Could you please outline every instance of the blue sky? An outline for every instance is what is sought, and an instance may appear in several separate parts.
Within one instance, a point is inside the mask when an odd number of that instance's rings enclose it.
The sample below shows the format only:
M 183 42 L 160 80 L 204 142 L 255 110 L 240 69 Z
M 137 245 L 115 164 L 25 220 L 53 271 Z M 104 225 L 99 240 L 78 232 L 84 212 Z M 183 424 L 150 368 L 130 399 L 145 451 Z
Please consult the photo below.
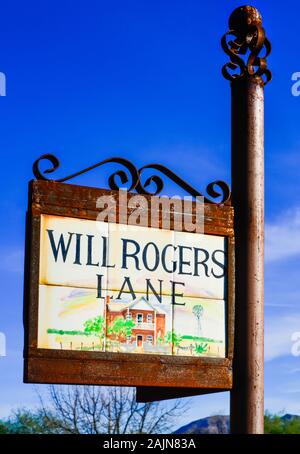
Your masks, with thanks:
M 12 408 L 35 405 L 37 399 L 32 385 L 22 384 L 22 305 L 24 226 L 28 182 L 32 177 L 31 164 L 41 154 L 51 152 L 61 158 L 61 176 L 113 155 L 128 157 L 138 166 L 153 162 L 164 163 L 201 190 L 211 181 L 222 178 L 230 183 L 230 84 L 221 77 L 221 67 L 228 60 L 220 46 L 220 38 L 226 30 L 229 13 L 241 2 L 216 0 L 206 3 L 193 0 L 85 1 L 47 0 L 41 1 L 24 1 L 6 2 L 1 9 L 2 22 L 0 32 L 0 69 L 7 78 L 7 96 L 0 99 L 1 200 L 0 246 L 1 292 L 0 331 L 6 334 L 8 356 L 0 358 L 0 416 L 6 416 Z M 264 15 L 264 24 L 274 48 L 268 62 L 274 79 L 266 88 L 266 382 L 266 408 L 272 411 L 284 411 L 300 414 L 300 357 L 291 356 L 291 334 L 300 330 L 300 263 L 300 193 L 299 189 L 300 139 L 298 120 L 300 112 L 300 98 L 291 95 L 292 74 L 300 70 L 300 56 L 298 35 L 300 6 L 296 0 L 289 0 L 288 7 L 278 0 L 262 0 L 253 3 Z M 192 398 L 191 410 L 177 424 L 220 412 L 228 414 L 228 392 L 217 395 Z M 82 184 L 105 186 L 105 173 L 100 169 L 76 182 Z

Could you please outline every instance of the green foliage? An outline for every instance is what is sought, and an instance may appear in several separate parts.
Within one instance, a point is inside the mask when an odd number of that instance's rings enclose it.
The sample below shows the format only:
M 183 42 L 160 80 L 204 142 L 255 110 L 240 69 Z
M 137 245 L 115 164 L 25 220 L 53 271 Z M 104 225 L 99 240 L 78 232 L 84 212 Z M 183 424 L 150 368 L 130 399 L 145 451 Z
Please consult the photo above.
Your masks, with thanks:
M 98 337 L 100 341 L 100 346 L 98 347 L 102 348 L 104 337 L 105 339 L 105 320 L 102 316 L 98 316 L 88 320 L 84 323 L 84 332 L 89 335 L 94 335 Z
M 162 345 L 164 342 L 164 340 L 160 335 L 157 339 L 157 343 L 160 345 Z
M 290 417 L 287 415 L 281 417 L 278 415 L 273 415 L 267 412 L 264 419 L 264 430 L 265 434 L 300 434 L 300 417 L 296 416 L 294 417 Z
M 5 421 L 0 420 L 0 434 L 6 434 L 10 433 L 9 428 L 10 430 L 9 424 Z
M 90 333 L 82 331 L 76 330 L 61 330 L 49 328 L 48 330 L 47 328 L 47 333 L 51 334 L 66 335 L 82 335 L 86 336 L 90 335 Z
M 196 344 L 195 347 L 195 352 L 198 354 L 202 354 L 207 352 L 208 344 L 206 343 L 199 343 L 201 344 Z
M 101 316 L 97 316 L 97 317 L 87 320 L 84 324 L 84 332 L 88 334 L 92 334 L 97 336 L 102 339 L 103 338 L 104 338 L 105 325 L 105 321 L 103 317 Z
M 183 335 L 182 338 L 184 340 L 189 340 L 202 342 L 217 343 L 223 343 L 223 341 L 221 340 L 210 338 L 205 337 L 201 337 L 189 335 Z
M 0 434 L 40 434 L 61 433 L 61 431 L 58 427 L 58 420 L 52 414 L 48 413 L 47 415 L 42 411 L 33 412 L 25 409 L 16 411 L 9 419 L 4 421 L 0 421 Z
M 132 320 L 127 320 L 121 317 L 116 317 L 113 322 L 111 326 L 108 329 L 108 334 L 112 335 L 118 340 L 122 340 L 120 339 L 132 335 L 132 329 L 134 328 L 135 324 Z
M 182 337 L 173 331 L 168 331 L 164 337 L 164 340 L 166 344 L 171 344 L 175 347 L 179 346 L 182 341 Z

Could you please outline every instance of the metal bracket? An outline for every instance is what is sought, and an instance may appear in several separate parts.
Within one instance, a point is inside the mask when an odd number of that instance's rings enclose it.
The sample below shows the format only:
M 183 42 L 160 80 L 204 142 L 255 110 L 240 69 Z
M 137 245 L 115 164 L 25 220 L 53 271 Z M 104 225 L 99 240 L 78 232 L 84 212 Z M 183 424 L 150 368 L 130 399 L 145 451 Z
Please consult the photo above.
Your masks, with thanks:
M 54 180 L 45 175 L 50 174 L 59 169 L 60 163 L 58 158 L 51 154 L 44 154 L 33 163 L 33 173 L 37 180 L 42 180 L 53 181 L 63 183 L 103 165 L 109 163 L 116 163 L 122 165 L 126 170 L 122 169 L 115 172 L 108 177 L 108 187 L 113 190 L 120 190 L 121 186 L 127 183 L 131 180 L 129 191 L 135 190 L 138 194 L 155 196 L 160 194 L 164 187 L 164 182 L 161 176 L 155 174 L 148 177 L 143 184 L 141 178 L 142 172 L 147 169 L 150 169 L 158 171 L 167 177 L 193 197 L 204 197 L 204 203 L 225 204 L 230 201 L 231 194 L 229 186 L 223 181 L 217 180 L 209 184 L 206 188 L 208 197 L 204 195 L 164 165 L 155 163 L 146 165 L 138 170 L 133 163 L 125 158 L 117 157 L 108 158 L 86 168 L 62 178 Z M 45 160 L 50 161 L 52 167 L 42 171 L 40 169 L 40 163 Z M 155 183 L 155 190 L 152 192 L 146 189 L 152 184 L 150 183 Z M 119 183 L 115 178 L 119 177 Z

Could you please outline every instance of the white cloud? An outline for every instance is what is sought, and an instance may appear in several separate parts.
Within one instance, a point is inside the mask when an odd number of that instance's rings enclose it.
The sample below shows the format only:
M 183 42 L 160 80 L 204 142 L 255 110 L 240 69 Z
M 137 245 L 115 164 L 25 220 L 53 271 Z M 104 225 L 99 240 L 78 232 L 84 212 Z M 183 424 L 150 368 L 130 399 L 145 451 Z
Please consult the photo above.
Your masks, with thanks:
M 265 360 L 269 361 L 281 356 L 288 355 L 292 355 L 291 349 L 293 345 L 292 336 L 294 332 L 300 332 L 300 313 L 295 313 L 287 316 L 281 315 L 276 317 L 274 316 L 270 316 L 266 318 L 265 331 Z
M 288 258 L 300 255 L 300 206 L 295 209 L 282 214 L 280 218 L 273 223 L 266 223 L 266 262 L 270 262 Z

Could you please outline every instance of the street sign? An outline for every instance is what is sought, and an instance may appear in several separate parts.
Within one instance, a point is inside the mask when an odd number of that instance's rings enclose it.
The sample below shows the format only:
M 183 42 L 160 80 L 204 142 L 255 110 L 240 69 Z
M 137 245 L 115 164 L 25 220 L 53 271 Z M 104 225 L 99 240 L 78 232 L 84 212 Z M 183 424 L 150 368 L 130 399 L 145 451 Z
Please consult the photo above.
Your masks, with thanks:
M 171 199 L 164 199 L 164 208 L 157 197 L 144 196 L 148 201 L 158 200 L 158 222 L 157 227 L 132 224 L 134 192 L 126 194 L 128 203 L 114 220 L 111 209 L 106 219 L 100 219 L 99 200 L 110 200 L 115 208 L 124 203 L 124 192 L 78 186 L 51 181 L 30 182 L 27 230 L 27 244 L 25 290 L 25 382 L 38 383 L 95 384 L 146 387 L 167 387 L 198 390 L 230 389 L 232 385 L 233 323 L 233 276 L 234 262 L 233 210 L 229 202 L 222 204 L 205 203 L 203 213 L 204 229 L 202 233 L 192 232 L 192 221 L 196 214 L 196 202 L 189 202 L 189 221 L 179 228 Z M 169 216 L 170 220 L 167 226 L 163 221 Z
M 49 180 L 47 176 L 60 166 L 56 156 L 46 154 L 36 161 L 33 168 L 37 181 L 30 183 L 25 268 L 24 317 L 25 332 L 24 377 L 25 382 L 137 386 L 137 401 L 146 401 L 231 390 L 231 433 L 263 433 L 264 419 L 264 167 L 264 86 L 273 78 L 266 61 L 272 49 L 262 24 L 262 18 L 258 10 L 250 5 L 235 8 L 229 19 L 229 31 L 222 37 L 222 47 L 230 59 L 222 68 L 223 76 L 231 82 L 232 102 L 231 148 L 232 198 L 227 185 L 220 180 L 207 185 L 208 197 L 204 197 L 203 232 L 193 230 L 197 216 L 197 201 L 191 202 L 180 214 L 187 222 L 178 226 L 178 211 L 169 198 L 170 208 L 162 209 L 157 198 L 165 185 L 158 175 L 150 175 L 143 185 L 141 175 L 145 169 L 159 171 L 194 198 L 202 195 L 188 183 L 162 164 L 150 164 L 138 169 L 125 158 L 110 158 L 59 180 Z M 71 179 L 107 163 L 117 163 L 126 167 L 127 171 L 119 170 L 109 177 L 110 191 L 64 184 Z M 157 202 L 156 223 L 149 222 L 149 211 L 134 201 L 136 193 Z M 99 219 L 98 201 L 103 196 L 115 201 L 107 212 L 107 219 Z M 131 181 L 128 206 L 122 203 L 116 176 L 123 185 Z M 41 173 L 39 163 L 46 158 L 53 167 Z M 138 223 L 131 222 L 132 211 L 139 206 Z M 157 187 L 153 194 L 147 191 L 152 184 Z M 236 236 L 236 248 L 234 252 L 234 231 Z M 119 214 L 114 217 L 116 206 Z M 236 333 L 234 349 L 234 326 Z

